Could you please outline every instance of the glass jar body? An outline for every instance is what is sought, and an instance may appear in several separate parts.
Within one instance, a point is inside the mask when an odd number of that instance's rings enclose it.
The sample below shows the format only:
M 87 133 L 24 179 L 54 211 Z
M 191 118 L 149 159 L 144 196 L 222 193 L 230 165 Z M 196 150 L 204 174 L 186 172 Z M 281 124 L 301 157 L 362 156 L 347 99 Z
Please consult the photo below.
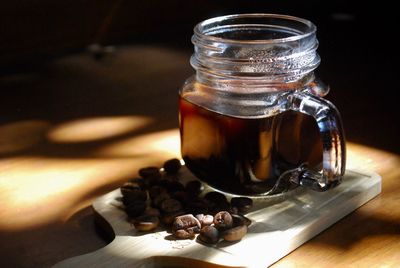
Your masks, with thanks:
M 308 163 L 310 168 L 317 170 L 321 168 L 322 158 L 322 143 L 315 120 L 310 116 L 302 113 L 285 109 L 286 103 L 277 101 L 286 91 L 265 93 L 264 99 L 270 99 L 270 103 L 265 103 L 262 108 L 259 102 L 262 94 L 256 94 L 246 97 L 247 101 L 242 99 L 242 103 L 237 102 L 237 95 L 223 94 L 223 97 L 218 97 L 216 91 L 197 81 L 193 76 L 188 80 L 180 91 L 179 102 L 179 109 L 181 144 L 181 153 L 187 167 L 199 178 L 214 188 L 235 194 L 244 195 L 259 195 L 270 193 L 282 173 L 297 167 L 304 163 Z M 290 184 L 280 185 L 286 189 L 278 189 L 282 192 L 296 185 Z
M 192 41 L 196 47 L 190 62 L 196 71 L 196 75 L 186 81 L 180 92 L 179 109 L 181 144 L 181 153 L 187 167 L 200 179 L 218 190 L 241 195 L 268 195 L 280 193 L 301 185 L 323 192 L 339 183 L 345 171 L 345 147 L 343 131 L 339 114 L 336 108 L 322 97 L 328 93 L 328 88 L 315 78 L 313 70 L 318 66 L 320 59 L 316 51 L 318 43 L 315 36 L 315 26 L 308 21 L 299 18 L 281 15 L 261 14 L 245 14 L 228 16 L 207 20 L 196 26 Z

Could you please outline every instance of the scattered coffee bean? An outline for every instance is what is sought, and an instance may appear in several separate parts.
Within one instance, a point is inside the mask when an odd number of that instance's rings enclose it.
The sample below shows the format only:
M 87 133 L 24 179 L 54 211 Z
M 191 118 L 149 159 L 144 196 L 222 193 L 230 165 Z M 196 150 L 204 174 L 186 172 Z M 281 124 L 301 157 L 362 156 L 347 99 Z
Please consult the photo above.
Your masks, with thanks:
M 234 214 L 238 214 L 239 212 L 237 207 L 233 207 L 231 206 L 228 210 L 228 211 L 231 215 Z
M 122 202 L 124 203 L 126 213 L 132 218 L 132 222 L 138 231 L 148 231 L 155 230 L 161 222 L 167 227 L 170 226 L 173 234 L 177 239 L 193 239 L 198 232 L 198 241 L 207 244 L 214 244 L 218 242 L 221 237 L 227 241 L 239 241 L 247 232 L 247 228 L 252 221 L 239 213 L 246 213 L 251 209 L 253 204 L 252 199 L 244 197 L 233 197 L 229 203 L 224 194 L 216 191 L 209 192 L 202 197 L 198 195 L 203 191 L 203 187 L 202 183 L 196 180 L 189 181 L 185 186 L 179 181 L 179 176 L 176 175 L 181 167 L 179 159 L 170 159 L 164 163 L 164 169 L 165 173 L 161 173 L 159 168 L 155 167 L 147 167 L 139 170 L 140 178 L 135 178 L 121 186 Z M 147 196 L 150 197 L 152 207 L 146 205 Z
M 214 217 L 211 215 L 197 214 L 195 217 L 198 219 L 202 227 L 212 225 L 213 223 Z
M 149 192 L 149 195 L 151 199 L 154 199 L 155 198 L 162 193 L 167 193 L 166 189 L 165 188 L 158 185 L 155 185 L 151 187 L 148 192 Z
M 216 244 L 219 240 L 219 231 L 213 226 L 204 226 L 200 231 L 198 238 L 201 241 L 208 244 Z
M 222 236 L 224 240 L 232 242 L 241 240 L 247 233 L 247 226 L 245 225 L 242 225 L 228 229 L 224 231 Z
M 199 220 L 200 224 L 202 219 L 205 215 L 203 214 L 197 214 L 196 213 L 195 218 Z
M 174 235 L 178 238 L 182 239 L 189 238 L 193 238 L 195 233 L 197 233 L 201 230 L 201 225 L 199 221 L 191 214 L 187 214 L 180 216 L 176 217 L 172 225 L 172 230 Z
M 154 207 L 159 208 L 160 208 L 163 201 L 170 198 L 170 195 L 166 192 L 162 192 L 156 196 L 152 199 L 152 203 Z
M 167 198 L 169 199 L 166 199 L 162 202 L 160 207 L 162 212 L 165 213 L 172 213 L 177 211 L 182 210 L 182 206 L 180 202 L 178 200 L 171 198 Z
M 204 197 L 204 199 L 208 201 L 208 209 L 210 214 L 215 214 L 219 212 L 220 211 L 226 211 L 230 210 L 230 204 L 226 198 L 222 193 L 213 191 L 212 192 L 208 192 Z
M 167 226 L 171 226 L 175 219 L 177 217 L 185 214 L 185 211 L 181 210 L 170 213 L 165 213 L 161 216 L 161 220 L 164 225 Z
M 185 189 L 183 184 L 177 181 L 171 180 L 166 180 L 165 188 L 167 189 L 168 193 L 173 193 L 179 191 L 184 191 L 184 189 Z
M 202 192 L 203 188 L 203 186 L 200 182 L 196 180 L 192 180 L 192 181 L 187 182 L 185 186 L 185 189 L 189 194 L 197 196 L 198 195 Z
M 251 209 L 253 205 L 253 201 L 251 198 L 245 197 L 234 197 L 231 199 L 231 203 L 232 207 L 236 207 L 237 208 L 239 213 L 246 213 Z
M 219 211 L 214 217 L 214 223 L 215 227 L 222 230 L 227 229 L 231 227 L 233 223 L 233 221 L 232 217 L 229 212 L 225 211 Z
M 129 182 L 133 183 L 139 187 L 140 189 L 144 190 L 148 189 L 147 188 L 145 184 L 145 180 L 143 178 L 137 177 L 136 178 L 130 179 Z
M 218 203 L 212 203 L 209 205 L 209 209 L 211 214 L 215 214 L 221 211 L 228 211 L 228 213 L 231 209 L 230 203 L 227 201 L 222 201 Z
M 181 164 L 179 159 L 174 158 L 174 159 L 167 160 L 164 164 L 163 167 L 166 173 L 173 174 L 177 173 L 181 167 Z
M 120 188 L 121 194 L 124 196 L 130 193 L 131 191 L 136 190 L 141 190 L 138 184 L 131 182 L 127 182 L 123 184 Z
M 125 210 L 127 214 L 131 217 L 136 217 L 142 215 L 146 209 L 146 203 L 143 201 L 135 201 L 129 204 L 130 205 L 125 206 Z
M 144 179 L 144 183 L 146 186 L 146 188 L 148 188 L 154 185 L 156 185 L 162 176 L 160 172 L 159 168 L 155 167 L 147 167 L 139 170 L 139 175 Z
M 146 168 L 141 168 L 139 171 L 139 175 L 143 178 L 161 178 L 161 174 L 159 168 L 155 167 L 144 167 Z
M 151 231 L 157 228 L 159 224 L 159 219 L 157 216 L 143 215 L 136 218 L 135 217 L 134 224 L 135 228 L 139 231 Z
M 144 215 L 153 216 L 157 216 L 158 218 L 161 214 L 159 210 L 159 209 L 151 207 L 147 207 L 144 212 Z
M 181 204 L 184 204 L 188 202 L 189 198 L 189 194 L 185 191 L 177 191 L 173 193 L 172 192 L 171 197 L 181 202 Z
M 233 225 L 231 226 L 235 227 L 243 225 L 250 226 L 251 224 L 251 220 L 248 218 L 242 215 L 238 214 L 231 214 L 233 221 Z
M 194 230 L 189 228 L 190 229 L 183 229 L 175 230 L 173 233 L 175 237 L 175 238 L 180 239 L 192 239 L 195 237 L 195 233 Z
M 159 186 L 165 189 L 167 189 L 167 184 L 172 180 L 165 178 L 160 179 L 157 183 L 157 186 Z
M 173 224 L 173 229 L 175 230 L 182 229 L 186 229 L 188 228 L 197 226 L 200 230 L 201 226 L 201 225 L 199 221 L 191 214 L 187 214 L 176 217 L 176 218 Z
M 193 198 L 191 201 L 190 199 L 186 205 L 185 209 L 187 212 L 195 215 L 200 214 L 207 214 L 209 211 L 209 204 L 205 199 L 199 198 Z
M 144 191 L 139 189 L 139 188 L 136 188 L 132 189 L 128 189 L 130 190 L 125 189 L 124 192 L 122 199 L 124 205 L 128 205 L 133 202 L 136 201 L 146 201 L 147 199 L 147 193 Z

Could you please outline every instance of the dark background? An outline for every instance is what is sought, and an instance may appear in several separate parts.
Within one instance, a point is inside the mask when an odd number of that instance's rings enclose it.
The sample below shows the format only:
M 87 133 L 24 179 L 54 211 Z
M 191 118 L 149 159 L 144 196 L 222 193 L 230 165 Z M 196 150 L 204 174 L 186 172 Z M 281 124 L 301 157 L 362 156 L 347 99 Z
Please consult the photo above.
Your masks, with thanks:
M 398 109 L 398 99 L 395 95 L 399 89 L 397 61 L 398 42 L 393 37 L 399 32 L 396 26 L 395 8 L 382 1 L 369 3 L 353 1 L 157 1 L 90 0 L 54 1 L 45 0 L 38 1 L 19 0 L 3 2 L 0 11 L 0 88 L 1 92 L 0 113 L 0 123 L 37 118 L 55 121 L 93 115 L 142 113 L 156 116 L 160 123 L 157 128 L 177 127 L 176 120 L 164 120 L 176 114 L 175 101 L 153 108 L 151 99 L 157 97 L 157 91 L 170 94 L 173 100 L 180 85 L 193 72 L 189 64 L 189 57 L 192 52 L 191 38 L 193 25 L 204 19 L 225 14 L 252 12 L 288 14 L 307 18 L 318 26 L 319 51 L 322 61 L 317 73 L 322 80 L 331 86 L 331 91 L 327 98 L 334 102 L 341 112 L 348 140 L 400 153 Z M 107 61 L 121 60 L 118 51 L 122 48 L 160 47 L 179 54 L 174 68 L 148 76 L 141 75 L 140 64 L 127 65 L 125 70 L 118 70 L 125 65 L 118 65 L 108 70 L 110 78 L 124 72 L 127 80 L 131 72 L 131 83 L 120 85 L 117 78 L 105 85 L 94 69 L 91 76 L 85 68 L 86 61 L 78 61 L 76 57 L 88 58 L 87 46 L 94 43 L 115 46 L 115 56 L 109 56 L 93 62 L 100 65 Z M 122 109 L 123 105 L 112 108 L 106 106 L 86 104 L 93 98 L 110 97 L 108 89 L 113 88 L 113 97 L 117 99 L 119 90 L 129 90 L 139 92 L 143 87 L 150 87 L 154 85 L 151 98 L 145 98 L 149 106 L 145 109 Z M 155 57 L 146 59 L 147 68 L 164 64 Z M 66 61 L 72 57 L 73 63 L 60 65 L 60 59 Z M 140 61 L 140 51 L 138 56 L 133 57 L 134 61 Z M 137 98 L 144 95 L 132 94 Z M 173 55 L 169 60 L 174 61 Z

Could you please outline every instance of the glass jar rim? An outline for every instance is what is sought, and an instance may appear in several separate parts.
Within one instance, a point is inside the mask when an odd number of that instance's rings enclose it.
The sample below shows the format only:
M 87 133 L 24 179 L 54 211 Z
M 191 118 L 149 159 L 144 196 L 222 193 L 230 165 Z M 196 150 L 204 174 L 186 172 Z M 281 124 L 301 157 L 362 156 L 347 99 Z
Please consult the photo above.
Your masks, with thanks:
M 239 14 L 227 15 L 211 18 L 203 21 L 197 24 L 194 28 L 194 34 L 201 38 L 206 40 L 224 43 L 256 44 L 275 44 L 296 41 L 307 37 L 316 33 L 316 27 L 311 21 L 301 18 L 293 16 L 287 15 L 278 14 L 260 13 L 246 13 L 244 14 Z M 233 22 L 241 19 L 279 19 L 283 21 L 295 23 L 299 23 L 306 27 L 305 31 L 301 32 L 298 32 L 298 34 L 286 37 L 280 38 L 256 39 L 242 39 L 238 40 L 227 38 L 219 37 L 208 34 L 210 31 L 205 31 L 207 25 L 212 27 L 208 30 L 212 29 L 216 29 L 221 26 L 211 26 L 212 25 L 217 23 L 221 23 L 225 22 L 224 26 L 229 27 L 235 26 L 236 25 L 228 22 Z M 246 23 L 246 25 L 258 25 L 261 23 L 254 24 L 250 23 Z M 267 24 L 260 24 L 266 26 L 271 26 Z M 293 27 L 289 29 L 294 30 Z

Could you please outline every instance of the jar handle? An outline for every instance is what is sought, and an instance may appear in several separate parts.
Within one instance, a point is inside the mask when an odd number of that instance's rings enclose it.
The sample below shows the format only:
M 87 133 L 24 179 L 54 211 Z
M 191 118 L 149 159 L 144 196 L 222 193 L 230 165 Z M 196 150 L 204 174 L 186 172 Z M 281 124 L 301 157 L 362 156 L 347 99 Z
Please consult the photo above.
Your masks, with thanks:
M 345 140 L 342 123 L 339 112 L 332 103 L 320 97 L 315 96 L 306 92 L 296 91 L 288 95 L 290 105 L 289 109 L 312 116 L 316 121 L 320 132 L 320 136 L 322 140 L 323 149 L 322 170 L 318 172 L 307 168 L 303 164 L 291 174 L 290 179 L 292 183 L 310 188 L 319 191 L 325 191 L 339 184 L 345 172 L 346 158 L 346 149 Z

